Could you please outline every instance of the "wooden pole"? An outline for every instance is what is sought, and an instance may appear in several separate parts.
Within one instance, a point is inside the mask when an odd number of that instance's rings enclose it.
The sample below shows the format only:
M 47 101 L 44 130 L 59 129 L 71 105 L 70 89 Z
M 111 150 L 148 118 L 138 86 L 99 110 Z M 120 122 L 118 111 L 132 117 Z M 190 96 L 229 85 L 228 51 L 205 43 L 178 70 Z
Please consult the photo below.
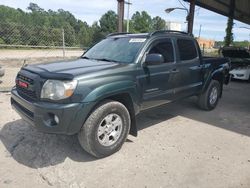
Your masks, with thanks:
M 123 32 L 124 15 L 124 7 L 125 1 L 123 0 L 117 0 L 118 4 L 118 12 L 117 10 L 118 14 L 118 32 Z
M 188 33 L 192 34 L 193 32 L 194 15 L 195 9 L 195 0 L 190 0 L 190 5 L 188 17 Z
M 62 45 L 63 53 L 63 58 L 65 58 L 65 38 L 64 29 L 62 29 L 62 41 L 63 45 L 62 43 L 63 47 Z

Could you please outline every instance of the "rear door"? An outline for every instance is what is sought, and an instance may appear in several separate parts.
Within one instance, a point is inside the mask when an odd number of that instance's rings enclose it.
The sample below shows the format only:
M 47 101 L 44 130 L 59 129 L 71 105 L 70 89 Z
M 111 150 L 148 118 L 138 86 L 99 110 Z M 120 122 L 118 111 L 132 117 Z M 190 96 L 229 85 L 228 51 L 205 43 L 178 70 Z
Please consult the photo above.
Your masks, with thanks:
M 202 67 L 201 62 L 199 56 L 198 46 L 196 42 L 196 41 L 191 38 L 177 38 L 175 42 L 177 51 L 177 58 L 176 69 L 177 73 L 175 75 L 175 98 L 179 98 L 196 94 L 200 91 L 202 84 Z
M 172 39 L 165 38 L 156 40 L 149 45 L 144 56 L 147 54 L 156 53 L 161 54 L 164 58 L 164 63 L 157 65 L 152 65 L 144 66 L 142 76 L 141 74 L 140 84 L 142 87 L 143 94 L 142 99 L 143 97 L 142 105 L 142 109 L 146 109 L 155 106 L 169 102 L 173 99 L 174 90 L 174 86 L 173 82 L 174 82 L 172 75 L 174 74 L 172 72 L 175 67 L 175 55 L 173 43 Z

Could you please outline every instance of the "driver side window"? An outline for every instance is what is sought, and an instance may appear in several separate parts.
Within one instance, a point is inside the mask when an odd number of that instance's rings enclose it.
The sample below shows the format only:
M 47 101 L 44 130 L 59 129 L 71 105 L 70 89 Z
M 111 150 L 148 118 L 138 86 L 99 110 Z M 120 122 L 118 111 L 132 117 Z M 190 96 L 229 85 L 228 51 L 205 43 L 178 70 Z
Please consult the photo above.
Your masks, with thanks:
M 164 63 L 169 63 L 174 62 L 174 54 L 172 42 L 169 40 L 164 40 L 166 41 L 159 42 L 155 44 L 153 44 L 153 45 L 149 51 L 149 54 L 151 54 L 155 53 L 160 54 L 162 55 L 164 59 Z

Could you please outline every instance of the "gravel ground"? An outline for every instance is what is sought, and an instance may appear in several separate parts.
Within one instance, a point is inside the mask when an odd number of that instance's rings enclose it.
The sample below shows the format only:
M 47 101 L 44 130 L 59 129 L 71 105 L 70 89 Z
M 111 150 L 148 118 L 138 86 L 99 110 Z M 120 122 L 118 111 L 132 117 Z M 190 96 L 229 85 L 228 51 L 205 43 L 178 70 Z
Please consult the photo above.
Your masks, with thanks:
M 214 111 L 206 112 L 197 108 L 195 104 L 195 98 L 187 99 L 177 103 L 173 103 L 145 112 L 138 117 L 139 136 L 137 138 L 130 136 L 120 151 L 112 156 L 98 160 L 92 157 L 82 150 L 75 136 L 65 136 L 40 133 L 34 128 L 24 122 L 11 108 L 9 102 L 10 97 L 9 93 L 0 93 L 0 177 L 0 187 L 70 187 L 74 188 L 83 187 L 161 187 L 176 187 L 219 188 L 223 187 L 227 188 L 250 187 L 250 99 L 250 84 L 243 82 L 232 82 L 229 86 L 225 86 L 224 95 L 218 106 Z

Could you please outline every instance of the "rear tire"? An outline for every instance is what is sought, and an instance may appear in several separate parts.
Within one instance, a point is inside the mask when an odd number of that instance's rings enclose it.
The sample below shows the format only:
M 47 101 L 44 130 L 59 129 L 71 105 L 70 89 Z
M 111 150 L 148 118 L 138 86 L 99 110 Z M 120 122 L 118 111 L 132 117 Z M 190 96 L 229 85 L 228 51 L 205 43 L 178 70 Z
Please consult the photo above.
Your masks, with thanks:
M 204 93 L 199 96 L 198 103 L 200 108 L 204 110 L 212 110 L 216 107 L 219 100 L 219 99 L 221 92 L 221 86 L 219 82 L 215 80 L 212 80 L 209 85 L 207 89 Z
M 97 158 L 102 158 L 110 155 L 118 151 L 122 146 L 126 139 L 130 129 L 131 122 L 129 113 L 126 107 L 121 103 L 116 101 L 106 100 L 97 106 L 90 115 L 86 121 L 78 134 L 78 138 L 79 142 L 83 149 L 89 153 Z

